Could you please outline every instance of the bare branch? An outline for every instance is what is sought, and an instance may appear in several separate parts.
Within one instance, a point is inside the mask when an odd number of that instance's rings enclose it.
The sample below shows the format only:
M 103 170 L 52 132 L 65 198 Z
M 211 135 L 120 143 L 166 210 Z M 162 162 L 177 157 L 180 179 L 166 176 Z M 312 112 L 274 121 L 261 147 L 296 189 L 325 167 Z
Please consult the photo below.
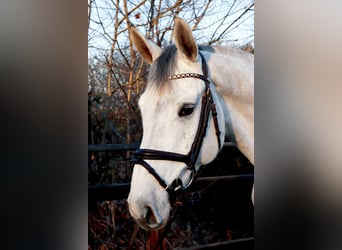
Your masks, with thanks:
M 224 30 L 217 38 L 210 41 L 209 44 L 210 45 L 220 40 L 231 27 L 244 16 L 247 12 L 251 10 L 254 5 L 254 2 L 246 8 L 244 12 L 241 13 L 239 17 L 238 17 L 225 29 Z
M 213 40 L 215 35 L 219 28 L 223 25 L 225 21 L 231 13 L 231 11 L 236 3 L 237 1 L 238 0 L 234 0 L 234 1 L 228 10 L 226 14 L 222 19 L 222 20 L 213 33 L 211 38 L 210 41 L 212 41 Z
M 212 1 L 213 0 L 208 0 L 207 4 L 206 4 L 202 13 L 199 17 L 196 18 L 196 21 L 192 27 L 192 30 L 195 30 L 200 22 L 203 18 L 205 16 L 210 4 Z

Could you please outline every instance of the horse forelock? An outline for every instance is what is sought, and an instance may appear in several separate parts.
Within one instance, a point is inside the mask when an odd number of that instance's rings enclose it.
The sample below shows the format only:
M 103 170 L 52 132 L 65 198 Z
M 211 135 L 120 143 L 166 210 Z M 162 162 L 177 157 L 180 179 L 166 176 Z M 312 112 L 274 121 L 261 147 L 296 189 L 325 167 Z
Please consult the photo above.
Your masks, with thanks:
M 176 55 L 177 50 L 176 46 L 173 44 L 164 48 L 162 52 L 158 58 L 153 63 L 150 68 L 148 80 L 151 88 L 152 86 L 158 90 L 162 90 L 167 84 L 169 82 L 168 77 L 175 74 L 175 69 L 177 64 Z M 214 52 L 215 51 L 213 47 L 209 46 L 204 46 L 200 45 L 199 48 L 200 51 Z
M 168 83 L 168 78 L 169 76 L 174 74 L 176 66 L 176 53 L 177 49 L 175 45 L 170 45 L 166 47 L 165 47 L 160 55 L 150 67 L 148 80 L 150 84 L 160 90 L 161 89 Z

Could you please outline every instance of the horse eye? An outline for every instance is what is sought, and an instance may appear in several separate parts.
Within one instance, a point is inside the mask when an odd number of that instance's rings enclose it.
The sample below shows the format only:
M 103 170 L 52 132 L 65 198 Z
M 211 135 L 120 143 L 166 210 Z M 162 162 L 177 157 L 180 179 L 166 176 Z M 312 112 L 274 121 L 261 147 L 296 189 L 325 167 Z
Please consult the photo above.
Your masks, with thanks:
M 190 115 L 194 110 L 194 105 L 190 104 L 186 104 L 188 105 L 184 105 L 180 110 L 178 114 L 180 117 Z

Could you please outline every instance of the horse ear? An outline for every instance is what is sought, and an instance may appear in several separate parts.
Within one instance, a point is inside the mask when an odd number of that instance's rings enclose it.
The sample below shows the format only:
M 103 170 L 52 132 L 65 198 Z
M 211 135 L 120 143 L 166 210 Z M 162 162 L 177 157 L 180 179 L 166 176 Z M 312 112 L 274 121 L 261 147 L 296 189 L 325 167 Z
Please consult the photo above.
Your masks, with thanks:
M 192 32 L 189 26 L 183 19 L 179 18 L 175 18 L 174 38 L 177 49 L 183 53 L 188 59 L 194 62 L 197 60 L 198 52 L 198 48 L 194 38 L 192 34 Z
M 161 48 L 157 45 L 151 41 L 147 40 L 138 32 L 136 28 L 132 27 L 131 28 L 131 37 L 132 41 L 139 53 L 142 57 L 148 64 L 152 64 L 153 61 L 159 56 L 161 52 Z

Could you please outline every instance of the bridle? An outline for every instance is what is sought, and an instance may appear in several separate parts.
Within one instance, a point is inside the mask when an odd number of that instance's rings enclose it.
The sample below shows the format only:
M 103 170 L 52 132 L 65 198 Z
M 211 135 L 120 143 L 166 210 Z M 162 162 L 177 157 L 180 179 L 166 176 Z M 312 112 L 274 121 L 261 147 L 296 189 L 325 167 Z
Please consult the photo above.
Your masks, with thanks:
M 212 113 L 218 144 L 218 150 L 221 149 L 220 131 L 218 123 L 216 107 L 212 97 L 210 86 L 211 81 L 208 78 L 208 67 L 204 57 L 199 51 L 202 61 L 202 67 L 203 75 L 196 73 L 186 73 L 173 75 L 168 77 L 168 80 L 173 80 L 187 78 L 197 78 L 203 80 L 205 84 L 205 89 L 202 95 L 202 103 L 199 124 L 193 143 L 188 154 L 181 154 L 167 151 L 163 151 L 151 149 L 145 149 L 139 148 L 134 153 L 134 157 L 131 161 L 132 165 L 138 164 L 145 168 L 169 194 L 170 203 L 173 207 L 173 211 L 167 224 L 158 239 L 153 249 L 157 249 L 165 235 L 168 228 L 169 228 L 178 208 L 182 202 L 179 201 L 183 191 L 189 187 L 193 180 L 198 175 L 195 167 L 207 129 L 209 121 L 210 112 Z M 144 160 L 161 160 L 181 162 L 185 163 L 187 167 L 183 169 L 178 178 L 176 179 L 169 185 L 160 177 L 150 164 Z M 189 181 L 184 186 L 180 177 L 185 173 L 184 170 L 191 173 Z
M 202 60 L 202 67 L 203 75 L 196 73 L 186 73 L 173 75 L 168 77 L 168 80 L 173 80 L 187 78 L 197 78 L 203 80 L 205 83 L 205 89 L 202 96 L 202 103 L 199 124 L 195 137 L 190 150 L 188 154 L 181 154 L 172 152 L 149 149 L 138 148 L 134 153 L 134 158 L 131 160 L 132 164 L 139 164 L 147 170 L 169 194 L 169 199 L 175 196 L 175 193 L 179 190 L 184 190 L 190 186 L 197 173 L 195 166 L 207 129 L 210 113 L 211 110 L 218 142 L 218 148 L 220 151 L 221 147 L 220 132 L 217 117 L 216 107 L 212 97 L 210 86 L 211 81 L 208 78 L 208 67 L 205 59 L 203 55 L 199 53 Z M 173 181 L 169 186 L 145 160 L 161 160 L 181 162 L 185 163 L 187 167 L 183 169 L 179 177 Z M 189 170 L 191 173 L 190 179 L 184 186 L 180 177 L 185 171 Z

